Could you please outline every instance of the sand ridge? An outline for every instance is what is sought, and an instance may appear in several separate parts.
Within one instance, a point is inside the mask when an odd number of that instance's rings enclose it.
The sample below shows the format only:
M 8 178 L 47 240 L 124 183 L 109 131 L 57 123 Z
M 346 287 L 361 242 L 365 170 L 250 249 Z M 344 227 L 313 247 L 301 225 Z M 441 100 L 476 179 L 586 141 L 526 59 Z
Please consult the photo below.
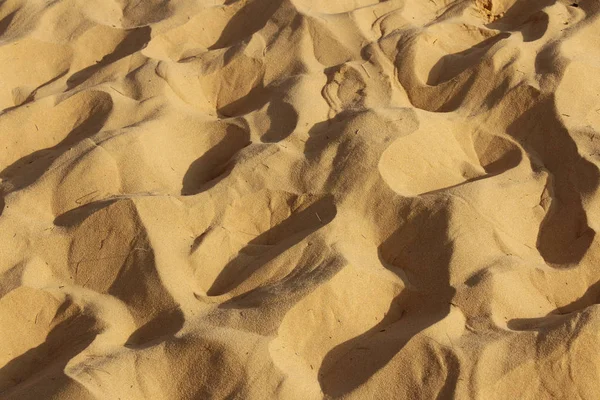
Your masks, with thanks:
M 482 399 L 599 398 L 600 366 L 593 355 L 600 342 L 598 217 L 600 93 L 598 51 L 600 4 L 594 0 L 143 0 L 6 0 L 0 8 L 0 399 L 368 399 Z

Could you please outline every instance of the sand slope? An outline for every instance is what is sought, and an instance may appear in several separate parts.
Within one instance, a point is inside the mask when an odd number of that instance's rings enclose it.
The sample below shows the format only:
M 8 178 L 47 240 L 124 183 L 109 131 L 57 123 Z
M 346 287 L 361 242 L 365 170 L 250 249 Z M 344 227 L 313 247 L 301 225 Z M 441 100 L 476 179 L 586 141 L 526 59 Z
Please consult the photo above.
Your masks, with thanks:
M 595 0 L 564 1 L 548 0 L 8 0 L 0 2 L 0 259 L 0 398 L 5 399 L 546 399 L 598 399 L 600 328 L 600 246 L 595 234 L 600 227 L 600 137 L 600 3 Z

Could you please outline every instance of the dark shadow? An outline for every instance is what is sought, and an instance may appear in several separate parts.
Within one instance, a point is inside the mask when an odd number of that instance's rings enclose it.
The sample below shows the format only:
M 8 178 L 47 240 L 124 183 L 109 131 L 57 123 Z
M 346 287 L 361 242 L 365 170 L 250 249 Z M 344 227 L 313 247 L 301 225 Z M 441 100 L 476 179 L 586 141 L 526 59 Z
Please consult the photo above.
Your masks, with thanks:
M 600 280 L 589 287 L 586 291 L 583 296 L 567 305 L 557 308 L 543 317 L 535 318 L 521 318 L 511 319 L 506 326 L 513 330 L 535 330 L 542 331 L 547 326 L 551 326 L 557 323 L 561 323 L 566 319 L 571 318 L 573 313 L 580 312 L 586 308 L 596 304 L 600 304 Z
M 251 144 L 249 132 L 247 130 L 232 124 L 227 127 L 225 136 L 218 144 L 212 147 L 190 165 L 183 178 L 181 195 L 194 195 L 209 189 L 227 176 L 231 171 L 233 167 L 232 160 L 239 151 Z
M 419 195 L 425 195 L 439 193 L 471 183 L 494 177 L 518 166 L 521 162 L 523 157 L 520 149 L 514 144 L 497 136 L 491 139 L 484 148 L 480 148 L 480 144 L 475 139 L 475 150 L 480 164 L 486 173 L 485 175 L 479 176 L 454 185 L 433 190 L 423 193 Z M 498 152 L 497 149 L 503 149 L 503 152 Z
M 296 128 L 298 120 L 298 115 L 293 106 L 287 103 L 282 100 L 278 101 L 273 100 L 269 105 L 267 112 L 270 122 L 270 127 L 261 137 L 261 141 L 265 143 L 273 143 L 281 141 L 287 138 Z
M 99 61 L 95 64 L 85 68 L 73 74 L 67 81 L 67 88 L 69 90 L 81 84 L 102 68 L 107 66 L 117 61 L 135 53 L 143 49 L 151 39 L 151 29 L 149 26 L 145 26 L 127 31 L 128 33 L 121 43 L 119 43 L 112 53 L 106 55 Z
M 54 327 L 48 334 L 44 342 L 40 345 L 15 358 L 0 369 L 0 397 L 5 398 L 52 398 L 73 380 L 63 372 L 68 362 L 92 343 L 99 331 L 96 321 L 93 317 L 83 314 L 77 314 L 66 319 Z M 68 301 L 59 308 L 55 318 L 66 312 L 72 303 Z M 20 397 L 26 393 L 27 396 Z M 41 392 L 36 394 L 31 392 Z
M 126 304 L 136 324 L 136 331 L 131 334 L 127 344 L 132 347 L 139 348 L 157 343 L 161 339 L 174 335 L 183 325 L 183 314 L 162 281 L 157 269 L 154 251 L 147 233 L 134 205 L 130 199 L 115 200 L 99 202 L 101 207 L 97 204 L 88 205 L 77 211 L 74 217 L 67 222 L 74 228 L 70 232 L 72 238 L 69 248 L 69 271 L 74 284 L 96 292 L 111 295 Z
M 419 124 L 412 110 L 403 112 L 403 126 L 392 129 L 369 129 L 372 123 L 376 125 L 381 123 L 381 116 L 368 109 L 346 109 L 336 114 L 333 118 L 314 124 L 308 132 L 309 136 L 305 143 L 304 150 L 305 159 L 312 163 L 318 164 L 323 154 L 333 148 L 335 155 L 332 161 L 327 161 L 337 172 L 355 168 L 357 159 L 362 159 L 365 146 L 372 146 L 371 141 L 366 141 L 365 134 L 374 137 L 379 136 L 376 141 L 380 141 L 387 144 L 379 146 L 377 158 L 379 159 L 385 148 L 401 135 L 405 135 L 415 131 Z M 324 185 L 326 191 L 335 192 L 337 186 L 344 180 L 339 178 L 346 174 L 330 173 Z M 359 126 L 368 127 L 365 129 L 347 129 L 353 126 Z M 362 177 L 356 175 L 353 180 L 358 183 Z M 363 165 L 364 168 L 376 168 L 375 163 L 370 166 Z M 392 124 L 395 122 L 384 118 L 387 124 Z
M 290 86 L 289 83 L 285 83 L 277 88 L 260 86 L 255 87 L 245 96 L 229 104 L 218 109 L 219 115 L 229 118 L 244 115 L 254 111 L 258 110 L 268 103 L 267 113 L 270 123 L 268 130 L 261 137 L 262 143 L 271 143 L 278 142 L 287 138 L 295 130 L 298 120 L 298 115 L 293 106 L 286 102 L 284 98 L 286 92 Z
M 1 217 L 4 211 L 5 206 L 6 206 L 4 193 L 2 187 L 0 187 L 0 215 Z
M 577 7 L 575 8 L 580 8 L 588 16 L 596 14 L 600 9 L 598 2 L 594 0 L 578 0 L 576 1 Z M 573 7 L 575 3 L 572 3 L 571 6 Z
M 309 137 L 305 144 L 304 153 L 305 157 L 310 161 L 318 160 L 330 145 L 336 144 L 340 138 L 344 135 L 344 130 L 349 123 L 360 114 L 365 113 L 369 111 L 343 110 L 337 114 L 333 118 L 314 124 L 309 131 Z
M 33 102 L 37 93 L 40 89 L 53 83 L 57 81 L 63 77 L 68 74 L 68 70 L 66 70 L 61 73 L 55 77 L 44 83 L 40 85 L 31 92 L 26 99 L 19 103 L 14 106 L 6 108 L 1 111 L 7 112 L 22 106 L 29 103 Z
M 251 332 L 273 338 L 277 337 L 278 331 L 288 311 L 292 309 L 304 298 L 316 289 L 334 277 L 347 263 L 344 258 L 336 254 L 328 254 L 326 243 L 320 242 L 318 246 L 309 246 L 304 249 L 300 260 L 295 263 L 289 274 L 275 282 L 270 282 L 220 304 L 212 315 L 227 318 L 227 326 L 231 329 Z M 227 360 L 227 364 L 232 365 L 232 359 L 231 355 L 224 357 L 217 349 L 221 346 L 216 343 L 211 346 L 212 351 L 203 353 L 210 356 L 211 360 L 206 360 L 217 377 L 223 377 L 222 371 L 231 368 L 223 364 L 223 360 Z M 223 390 L 219 389 L 219 393 L 225 393 L 224 399 L 248 398 L 242 388 L 242 383 L 236 384 L 235 380 L 228 379 L 229 388 Z M 215 392 L 214 387 L 219 386 L 219 382 L 215 378 L 207 389 L 206 385 L 195 385 L 205 387 L 194 394 L 194 399 L 211 399 Z M 194 381 L 194 376 L 190 375 L 188 381 Z M 197 295 L 199 301 L 203 299 Z M 319 238 L 313 238 L 318 242 Z
M 331 222 L 334 218 L 337 212 L 333 196 L 329 195 L 312 204 L 304 210 L 295 213 L 282 222 L 256 237 L 240 250 L 237 256 L 225 265 L 207 292 L 208 296 L 217 296 L 229 292 L 248 278 L 264 265 L 301 241 L 309 235 Z M 248 256 L 244 254 L 252 251 L 252 247 L 257 246 L 272 246 L 266 253 L 248 262 Z
M 414 107 L 431 112 L 452 112 L 459 108 L 468 96 L 467 95 L 477 80 L 484 79 L 481 75 L 477 68 L 473 73 L 467 74 L 468 70 L 464 71 L 448 81 L 440 83 L 438 86 L 432 86 L 422 83 L 415 73 L 417 69 L 415 56 L 416 46 L 413 39 L 399 40 L 396 46 L 398 53 L 394 60 L 395 65 L 407 66 L 402 68 L 397 68 L 397 78 L 402 87 L 406 88 L 411 103 Z
M 542 10 L 555 3 L 557 0 L 529 0 L 527 1 L 517 1 L 513 6 L 508 9 L 502 17 L 487 25 L 488 28 L 503 31 L 514 32 L 521 31 L 524 42 L 530 42 L 540 39 L 545 33 L 548 27 L 549 21 L 549 15 Z
M 200 246 L 206 238 L 209 233 L 212 232 L 212 227 L 209 227 L 207 230 L 195 238 L 192 245 L 190 249 L 190 255 L 197 251 Z
M 493 45 L 494 41 L 509 37 L 510 32 L 521 31 L 525 41 L 531 41 L 543 36 L 547 27 L 547 15 L 543 15 L 543 8 L 555 2 L 555 0 L 534 0 L 530 1 L 518 1 L 507 12 L 503 17 L 487 26 L 503 32 L 483 42 L 464 52 L 443 57 L 432 69 L 427 80 L 427 85 L 422 84 L 414 72 L 417 68 L 415 64 L 415 41 L 418 36 L 414 36 L 399 40 L 396 46 L 398 52 L 394 62 L 398 67 L 402 64 L 403 68 L 397 68 L 397 77 L 402 87 L 406 88 L 410 101 L 415 107 L 432 112 L 453 112 L 464 102 L 467 95 L 476 82 L 489 85 L 489 78 L 478 68 L 470 73 L 469 67 L 475 66 L 483 60 L 487 59 L 487 54 Z M 485 68 L 486 73 L 490 73 L 489 68 Z
M 391 360 L 415 335 L 444 318 L 450 312 L 450 303 L 456 291 L 450 286 L 448 269 L 454 245 L 449 240 L 447 234 L 449 214 L 445 206 L 434 211 L 420 206 L 420 211 L 379 246 L 379 256 L 382 264 L 408 284 L 406 288 L 392 302 L 388 311 L 382 320 L 366 332 L 335 347 L 326 355 L 319 370 L 319 381 L 324 394 L 335 398 L 342 397 L 360 386 Z M 458 378 L 458 370 L 451 372 L 445 379 L 446 384 L 441 390 L 445 392 L 453 392 Z M 418 210 L 413 202 L 406 210 Z
M 239 43 L 239 45 L 230 47 L 223 50 L 222 55 L 222 63 L 214 64 L 208 64 L 204 66 L 204 73 L 209 74 L 213 73 L 222 69 L 226 66 L 232 61 L 236 59 L 236 57 L 242 53 L 246 47 L 247 43 Z M 178 63 L 188 63 L 196 61 L 198 59 L 198 55 L 192 55 L 178 60 Z
M 596 190 L 600 182 L 600 175 L 596 166 L 582 157 L 573 139 L 558 117 L 553 94 L 544 98 L 540 95 L 532 100 L 536 103 L 510 125 L 506 131 L 530 154 L 534 164 L 542 164 L 532 166 L 534 170 L 545 169 L 549 172 L 548 188 L 552 199 L 550 207 L 540 227 L 537 242 L 537 248 L 546 262 L 554 266 L 569 266 L 580 261 L 592 243 L 595 233 L 588 225 L 586 213 L 583 206 L 582 195 Z
M 447 112 L 452 112 L 458 109 L 462 105 L 478 78 L 478 73 L 467 74 L 466 79 L 458 85 L 460 89 L 454 93 L 454 87 L 447 86 L 445 96 L 435 96 L 442 101 L 437 101 L 433 104 L 437 104 L 437 108 L 434 109 L 434 112 L 446 113 Z
M 444 380 L 444 384 L 436 396 L 435 400 L 452 400 L 456 398 L 456 389 L 461 371 L 461 362 L 458 356 L 454 352 L 454 350 L 447 349 L 444 352 L 444 359 L 446 367 L 447 378 Z M 427 366 L 423 369 L 427 370 Z
M 333 118 L 316 124 L 309 131 L 309 138 L 306 143 L 304 151 L 306 159 L 310 161 L 317 160 L 331 147 L 335 147 L 335 155 L 332 162 L 332 167 L 337 171 L 344 171 L 352 164 L 356 162 L 355 153 L 356 155 L 357 144 L 363 140 L 358 138 L 356 132 L 353 136 L 346 131 L 347 126 L 350 124 L 362 114 L 369 114 L 369 110 L 354 111 L 356 110 L 343 110 Z M 339 184 L 340 178 L 344 174 L 334 173 L 330 173 L 324 185 L 325 190 L 330 191 L 335 191 L 335 187 Z
M 509 37 L 509 33 L 503 32 L 487 39 L 463 51 L 443 56 L 431 69 L 428 76 L 427 85 L 435 86 L 449 81 L 474 65 L 478 64 L 485 55 L 489 49 L 500 41 Z
M 480 158 L 480 163 L 484 169 L 487 175 L 483 177 L 495 176 L 507 171 L 518 166 L 521 162 L 523 158 L 520 149 L 515 145 L 513 145 L 498 157 L 486 160 L 488 162 L 482 162 L 481 154 L 477 154 Z M 493 146 L 498 144 L 498 142 L 492 142 L 491 145 Z
M 17 11 L 13 11 L 2 19 L 1 21 L 0 19 L 0 36 L 4 34 L 7 30 L 12 22 L 12 21 L 16 15 Z
M 600 280 L 590 286 L 582 296 L 578 299 L 562 307 L 558 307 L 554 313 L 563 314 L 571 313 L 575 312 L 580 311 L 588 307 L 596 304 L 600 304 Z
M 137 349 L 146 348 L 155 345 L 167 339 L 172 337 L 183 327 L 185 320 L 183 313 L 178 307 L 171 309 L 166 309 L 159 312 L 155 317 L 131 334 L 124 346 Z
M 138 324 L 144 324 L 136 332 L 134 338 L 141 341 L 145 339 L 152 340 L 156 338 L 149 333 L 146 324 L 151 323 L 153 327 L 157 327 L 151 322 L 160 315 L 158 323 L 167 321 L 175 325 L 164 327 L 162 332 L 175 332 L 179 330 L 177 326 L 179 319 L 183 317 L 178 314 L 178 308 L 171 294 L 163 284 L 157 270 L 154 252 L 145 231 L 141 231 L 131 244 L 132 251 L 123 257 L 123 262 L 117 270 L 112 283 L 107 292 L 126 304 Z M 99 267 L 91 263 L 86 266 L 85 272 L 88 276 L 97 274 L 94 267 Z M 118 230 L 118 224 L 114 227 Z M 169 312 L 163 312 L 166 308 Z
M 251 0 L 233 15 L 225 27 L 218 40 L 213 45 L 209 47 L 209 50 L 219 49 L 231 46 L 251 36 L 256 32 L 263 28 L 276 11 L 278 10 L 283 3 L 283 0 L 271 0 L 267 1 L 255 0 Z M 235 2 L 225 3 L 232 4 Z
M 505 99 L 505 96 L 509 89 L 511 84 L 512 77 L 505 77 L 500 85 L 495 88 L 489 92 L 484 101 L 484 103 L 488 110 L 492 109 L 499 104 Z
M 564 73 L 566 63 L 566 59 L 559 54 L 561 54 L 559 50 L 560 46 L 560 42 L 551 42 L 537 53 L 534 66 L 535 66 L 535 72 L 542 77 L 556 75 L 562 77 Z M 555 81 L 560 82 L 560 78 Z
M 261 81 L 257 86 L 253 87 L 246 95 L 226 105 L 222 106 L 217 110 L 220 116 L 225 118 L 229 118 L 241 116 L 262 108 L 269 100 L 273 95 L 273 89 L 269 87 L 264 87 Z
M 531 42 L 542 38 L 547 30 L 549 23 L 549 17 L 547 13 L 543 11 L 539 11 L 531 16 L 520 29 L 521 33 L 522 33 L 524 42 Z
M 285 277 L 277 283 L 261 286 L 241 295 L 235 297 L 219 305 L 219 309 L 241 309 L 250 310 L 258 314 L 269 314 L 266 309 L 273 306 L 282 307 L 289 310 L 298 302 L 321 284 L 329 280 L 345 266 L 345 260 L 339 257 L 327 258 L 316 265 L 313 264 L 310 257 L 307 257 Z M 280 311 L 281 319 L 286 314 Z
M 54 225 L 64 227 L 72 227 L 80 224 L 84 220 L 96 212 L 114 203 L 117 200 L 115 199 L 108 200 L 94 201 L 76 208 L 68 211 L 56 217 L 54 221 Z
M 4 181 L 2 186 L 10 192 L 22 189 L 30 185 L 39 179 L 48 169 L 54 161 L 71 147 L 77 143 L 99 132 L 104 125 L 112 109 L 112 101 L 98 101 L 90 112 L 89 116 L 76 127 L 59 143 L 52 147 L 36 151 L 18 160 L 0 172 L 0 178 Z M 110 96 L 106 95 L 107 99 L 110 100 Z

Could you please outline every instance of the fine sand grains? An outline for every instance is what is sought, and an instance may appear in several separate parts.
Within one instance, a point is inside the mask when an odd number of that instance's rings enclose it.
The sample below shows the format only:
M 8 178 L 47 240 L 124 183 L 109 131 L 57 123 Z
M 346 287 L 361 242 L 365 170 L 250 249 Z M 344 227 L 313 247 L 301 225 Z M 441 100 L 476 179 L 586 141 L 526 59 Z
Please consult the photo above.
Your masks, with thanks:
M 595 234 L 600 227 L 600 3 L 596 0 L 8 0 L 0 2 L 0 400 L 262 399 L 600 399 L 600 357 L 600 246 Z

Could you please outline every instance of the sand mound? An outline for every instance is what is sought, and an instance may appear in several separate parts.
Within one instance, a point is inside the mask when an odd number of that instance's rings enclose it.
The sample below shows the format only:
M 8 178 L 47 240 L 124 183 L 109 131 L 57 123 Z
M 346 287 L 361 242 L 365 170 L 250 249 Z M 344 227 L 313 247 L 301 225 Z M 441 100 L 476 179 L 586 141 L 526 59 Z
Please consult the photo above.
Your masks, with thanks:
M 594 355 L 600 343 L 600 246 L 595 234 L 600 216 L 600 143 L 596 129 L 600 126 L 600 3 L 594 0 L 201 0 L 6 0 L 0 8 L 0 399 L 454 399 L 599 399 L 600 363 Z

